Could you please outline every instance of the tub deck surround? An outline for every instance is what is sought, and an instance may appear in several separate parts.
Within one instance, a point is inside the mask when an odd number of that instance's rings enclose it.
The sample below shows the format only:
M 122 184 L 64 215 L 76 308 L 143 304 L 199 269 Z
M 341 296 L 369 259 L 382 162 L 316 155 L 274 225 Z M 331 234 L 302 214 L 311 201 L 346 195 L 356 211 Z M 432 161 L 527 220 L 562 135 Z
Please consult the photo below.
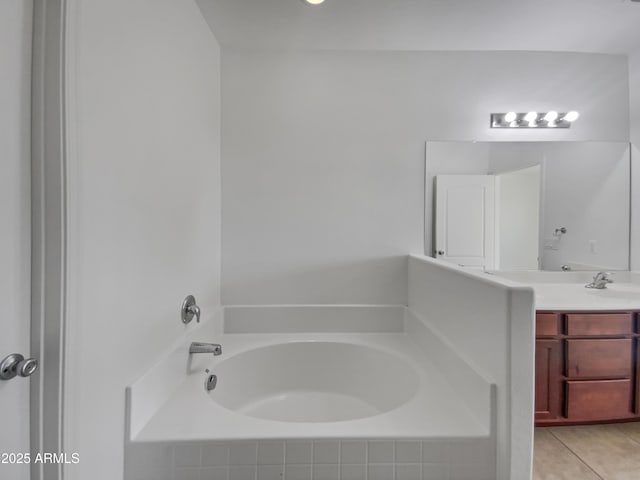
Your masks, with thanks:
M 224 333 L 202 341 L 214 341 L 223 345 L 223 355 L 209 357 L 187 376 L 142 428 L 131 429 L 133 442 L 214 441 L 327 438 L 394 439 L 485 439 L 491 436 L 491 403 L 488 397 L 483 403 L 487 408 L 481 417 L 466 404 L 428 354 L 413 337 L 422 333 L 414 328 L 409 336 L 405 330 L 405 306 L 287 306 L 281 307 L 226 307 Z M 305 389 L 315 394 L 325 395 L 326 404 L 334 406 L 336 411 L 326 411 L 310 403 L 307 417 L 300 407 L 304 402 Z M 204 390 L 205 368 L 218 375 L 218 386 L 211 393 Z M 287 393 L 287 375 L 297 376 L 298 390 Z M 281 405 L 271 401 L 279 392 L 286 397 Z M 484 395 L 490 396 L 489 384 L 485 383 Z
M 284 445 L 328 441 L 388 442 L 421 442 L 436 450 L 461 441 L 467 449 L 464 462 L 444 454 L 446 473 L 434 478 L 486 480 L 527 479 L 531 477 L 533 428 L 534 291 L 522 284 L 480 272 L 473 272 L 427 257 L 410 255 L 408 261 L 408 306 L 328 306 L 308 305 L 286 306 L 224 306 L 223 323 L 209 333 L 191 340 L 223 344 L 222 356 L 188 355 L 188 341 L 127 390 L 128 425 L 127 448 L 168 445 L 177 450 L 180 445 L 237 445 L 276 442 Z M 360 478 L 391 479 L 410 471 L 415 479 L 429 467 L 422 458 L 410 467 L 401 466 L 394 456 L 383 467 L 371 466 L 367 460 L 359 464 Z M 302 416 L 304 400 L 292 395 L 293 407 L 277 408 L 277 393 L 287 396 L 307 389 L 329 396 L 340 407 L 325 414 L 316 404 L 314 416 Z M 291 480 L 314 478 L 341 478 L 343 461 L 332 464 L 331 476 L 310 457 L 301 476 L 291 476 L 287 470 L 268 471 Z M 213 394 L 205 391 L 205 369 L 220 376 Z M 260 466 L 250 454 L 248 478 L 260 477 Z M 233 477 L 233 461 L 222 474 L 224 479 Z M 304 384 L 305 372 L 321 381 Z M 252 363 L 260 363 L 257 374 L 251 378 Z M 402 381 L 387 392 L 383 391 L 399 377 Z M 350 383 L 370 384 L 380 385 L 380 390 Z M 329 373 L 341 378 L 332 386 Z M 223 393 L 226 378 L 231 378 L 228 391 Z M 249 387 L 235 378 L 246 378 Z M 269 390 L 278 381 L 284 386 Z M 382 381 L 374 374 L 383 370 Z M 348 397 L 346 403 L 334 395 Z M 463 464 L 465 472 L 454 470 Z M 286 379 L 298 379 L 289 385 Z M 378 393 L 382 398 L 370 401 Z
M 184 335 L 154 365 L 126 389 L 125 395 L 126 435 L 127 439 L 133 438 L 160 408 L 184 380 L 186 375 L 203 370 L 208 364 L 208 359 L 198 355 L 187 355 L 189 343 L 206 338 L 216 338 L 223 330 L 223 321 L 224 309 L 220 307 L 212 311 L 204 312 L 201 324 L 194 323 L 184 326 Z
M 495 410 L 496 467 L 495 476 L 498 480 L 519 479 L 530 479 L 532 474 L 534 391 L 534 349 L 535 345 L 534 320 L 534 289 L 517 282 L 479 271 L 472 271 L 444 261 L 420 255 L 410 255 L 408 264 L 409 272 L 408 308 L 429 324 L 432 331 L 442 338 L 471 365 L 495 383 L 496 408 Z

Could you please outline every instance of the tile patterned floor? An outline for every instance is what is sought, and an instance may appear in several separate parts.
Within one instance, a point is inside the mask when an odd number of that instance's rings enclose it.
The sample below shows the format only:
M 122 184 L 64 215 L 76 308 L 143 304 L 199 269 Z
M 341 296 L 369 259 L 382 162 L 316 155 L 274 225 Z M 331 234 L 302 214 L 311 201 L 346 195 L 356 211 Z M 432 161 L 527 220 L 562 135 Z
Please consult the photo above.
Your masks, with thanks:
M 533 480 L 640 480 L 640 422 L 634 423 L 598 425 L 592 426 L 556 427 L 535 428 Z

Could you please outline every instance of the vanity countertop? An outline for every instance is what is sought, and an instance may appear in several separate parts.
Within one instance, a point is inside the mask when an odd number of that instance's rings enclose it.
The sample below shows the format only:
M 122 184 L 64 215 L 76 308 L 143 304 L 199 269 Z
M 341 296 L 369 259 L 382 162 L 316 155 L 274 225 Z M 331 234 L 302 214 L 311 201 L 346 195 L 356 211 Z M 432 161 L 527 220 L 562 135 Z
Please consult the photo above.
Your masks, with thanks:
M 584 284 L 559 284 L 541 283 L 530 285 L 534 288 L 536 310 L 583 310 L 587 311 L 602 310 L 640 310 L 640 283 L 613 283 L 602 289 L 585 288 Z
M 640 272 L 614 272 L 612 276 L 614 283 L 609 283 L 605 289 L 584 288 L 586 284 L 590 282 L 596 272 L 493 272 L 497 275 L 533 287 L 535 292 L 535 310 L 611 311 L 622 310 L 640 310 Z

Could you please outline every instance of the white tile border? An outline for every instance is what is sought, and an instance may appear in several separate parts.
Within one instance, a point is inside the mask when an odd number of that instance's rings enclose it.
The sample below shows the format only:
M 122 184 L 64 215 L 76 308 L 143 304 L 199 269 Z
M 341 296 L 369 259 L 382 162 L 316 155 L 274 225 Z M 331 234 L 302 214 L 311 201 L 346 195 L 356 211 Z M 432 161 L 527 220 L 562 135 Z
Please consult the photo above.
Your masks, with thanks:
M 459 480 L 454 476 L 473 474 L 475 480 L 495 480 L 495 442 L 490 438 L 483 439 L 399 440 L 312 440 L 289 442 L 262 441 L 258 442 L 214 442 L 163 444 L 130 444 L 126 453 L 125 480 L 180 480 L 184 478 L 198 478 L 202 480 L 270 480 L 274 479 L 291 480 Z M 334 443 L 338 454 L 336 463 L 321 463 L 328 458 L 323 457 L 316 461 L 314 453 Z M 260 464 L 260 452 L 265 447 L 268 451 L 270 465 Z M 369 447 L 360 452 L 352 452 L 345 457 L 344 453 L 355 446 Z M 398 453 L 408 446 L 407 462 L 398 457 Z M 207 456 L 218 458 L 217 466 L 208 465 Z M 294 456 L 293 463 L 287 463 L 287 451 Z M 367 453 L 371 449 L 375 454 L 370 458 Z M 229 459 L 224 465 L 219 459 Z M 365 461 L 350 463 L 354 459 Z

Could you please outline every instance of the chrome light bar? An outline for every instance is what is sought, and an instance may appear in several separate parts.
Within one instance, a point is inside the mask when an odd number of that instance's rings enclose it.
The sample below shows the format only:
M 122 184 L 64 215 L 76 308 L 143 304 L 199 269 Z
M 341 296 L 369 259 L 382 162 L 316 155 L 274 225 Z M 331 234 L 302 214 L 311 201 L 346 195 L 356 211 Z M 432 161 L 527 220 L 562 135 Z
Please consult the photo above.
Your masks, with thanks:
M 574 111 L 564 113 L 560 113 L 553 111 L 541 113 L 537 112 L 515 113 L 517 112 L 497 113 L 492 113 L 490 127 L 493 128 L 570 128 L 572 123 L 577 120 L 579 116 L 578 112 Z

